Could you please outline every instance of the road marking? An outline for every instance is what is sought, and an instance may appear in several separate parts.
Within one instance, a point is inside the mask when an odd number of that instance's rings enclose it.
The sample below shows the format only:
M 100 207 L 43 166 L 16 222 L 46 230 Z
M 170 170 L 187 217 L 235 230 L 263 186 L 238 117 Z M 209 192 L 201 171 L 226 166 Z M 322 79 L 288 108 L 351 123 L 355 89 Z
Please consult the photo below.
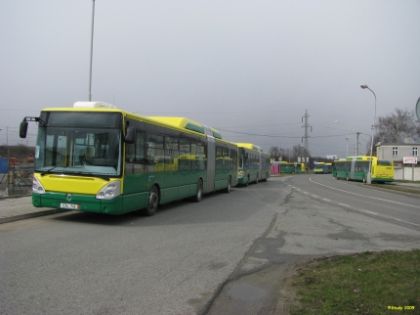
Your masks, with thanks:
M 417 209 L 420 209 L 420 207 L 414 205 L 396 201 L 377 197 L 369 196 L 352 192 L 337 188 L 326 185 L 313 180 L 310 176 L 309 181 L 313 183 L 327 188 L 333 190 L 337 191 L 356 196 L 370 199 L 378 201 L 381 201 L 394 204 L 396 205 L 400 205 L 410 207 Z
M 420 227 L 420 224 L 418 224 L 400 219 L 395 217 L 383 214 L 378 213 L 370 210 L 359 208 L 352 207 L 351 205 L 344 203 L 333 201 L 332 200 L 327 198 L 323 198 L 317 195 L 311 194 L 306 191 L 299 189 L 299 193 L 300 192 L 313 198 L 319 200 L 323 201 L 340 206 L 344 208 L 368 215 L 395 221 L 405 224 L 417 227 L 417 228 Z M 319 185 L 323 186 L 330 187 L 325 185 L 321 184 Z

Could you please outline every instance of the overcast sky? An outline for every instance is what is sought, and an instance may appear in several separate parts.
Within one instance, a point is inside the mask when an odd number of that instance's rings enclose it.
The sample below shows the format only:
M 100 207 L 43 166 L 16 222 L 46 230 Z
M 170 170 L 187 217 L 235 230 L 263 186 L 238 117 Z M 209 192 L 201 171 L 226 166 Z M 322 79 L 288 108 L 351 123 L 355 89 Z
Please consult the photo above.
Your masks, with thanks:
M 379 116 L 389 115 L 397 108 L 413 110 L 420 92 L 420 0 L 325 0 L 291 1 L 273 0 L 163 0 L 159 1 L 125 0 L 96 0 L 92 99 L 111 103 L 129 111 L 147 115 L 187 116 L 219 129 L 225 138 L 234 141 L 254 142 L 267 150 L 274 145 L 285 148 L 301 143 L 303 132 L 301 118 L 307 108 L 312 129 L 309 145 L 312 155 L 353 153 L 357 130 L 368 135 L 373 121 L 374 99 L 370 91 L 360 89 L 360 84 L 367 84 L 377 93 L 377 112 Z M 17 126 L 24 115 L 36 115 L 45 106 L 71 106 L 75 101 L 88 99 L 90 35 L 92 0 L 2 0 L 0 12 L 0 89 L 1 93 L 0 122 L 0 143 L 6 143 L 6 126 L 9 132 L 9 142 L 17 142 Z M 370 137 L 363 134 L 360 138 L 364 149 Z M 248 136 L 240 133 L 261 134 L 270 136 Z M 36 128 L 32 125 L 29 133 L 36 134 Z

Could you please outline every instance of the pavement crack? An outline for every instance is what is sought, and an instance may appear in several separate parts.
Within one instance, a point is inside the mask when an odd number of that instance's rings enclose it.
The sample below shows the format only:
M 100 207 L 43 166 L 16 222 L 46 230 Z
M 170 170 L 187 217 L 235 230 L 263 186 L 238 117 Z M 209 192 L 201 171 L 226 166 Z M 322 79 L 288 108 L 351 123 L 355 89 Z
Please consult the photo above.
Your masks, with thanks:
M 278 213 L 275 213 L 269 225 L 260 237 L 255 240 L 245 254 L 231 274 L 224 282 L 220 284 L 209 301 L 204 307 L 202 311 L 198 312 L 198 314 L 203 315 L 208 314 L 212 306 L 227 285 L 232 282 L 244 276 L 253 274 L 259 271 L 266 269 L 272 263 L 268 263 L 261 266 L 245 272 L 242 269 L 243 266 L 258 246 L 259 241 L 266 238 L 273 229 L 278 217 Z

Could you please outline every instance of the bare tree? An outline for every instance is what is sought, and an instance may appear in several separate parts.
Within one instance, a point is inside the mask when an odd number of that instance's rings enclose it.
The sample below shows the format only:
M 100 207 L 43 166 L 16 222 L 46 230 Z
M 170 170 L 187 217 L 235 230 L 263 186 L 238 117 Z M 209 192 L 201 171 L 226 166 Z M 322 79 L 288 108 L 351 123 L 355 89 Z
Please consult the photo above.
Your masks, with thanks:
M 374 138 L 374 144 L 380 143 L 385 144 L 393 144 L 414 143 L 420 141 L 420 124 L 415 120 L 415 116 L 413 112 L 407 110 L 397 109 L 396 108 L 395 112 L 387 116 L 381 117 L 378 118 L 376 134 Z M 373 149 L 373 154 L 376 154 L 376 145 Z M 367 147 L 367 153 L 370 149 L 370 146 Z
M 279 147 L 275 146 L 272 146 L 269 150 L 270 158 L 276 161 L 278 161 L 281 155 L 280 156 L 280 151 Z
M 294 145 L 292 149 L 292 160 L 297 161 L 298 159 L 298 157 L 310 157 L 310 153 L 301 145 Z
M 377 124 L 377 131 L 374 140 L 375 144 L 379 142 L 385 144 L 385 143 L 389 144 L 393 143 L 397 144 L 408 143 L 412 143 L 420 141 L 420 124 L 416 122 L 415 118 L 413 113 L 407 110 L 397 109 L 396 108 L 395 112 L 387 116 L 379 117 Z M 374 149 L 375 153 L 376 151 L 375 147 Z

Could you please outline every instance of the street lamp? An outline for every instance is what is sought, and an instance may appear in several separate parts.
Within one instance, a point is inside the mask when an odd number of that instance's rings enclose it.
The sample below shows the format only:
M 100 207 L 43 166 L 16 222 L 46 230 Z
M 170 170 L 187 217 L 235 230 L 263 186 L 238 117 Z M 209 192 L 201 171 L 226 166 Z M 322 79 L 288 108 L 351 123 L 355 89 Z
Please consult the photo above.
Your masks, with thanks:
M 376 125 L 376 105 L 377 101 L 375 92 L 370 88 L 369 89 L 368 85 L 361 85 L 360 87 L 363 89 L 367 89 L 373 94 L 374 98 L 374 106 L 375 104 L 374 111 L 374 117 L 373 124 L 371 130 L 371 136 L 370 153 L 370 157 L 368 170 L 368 174 L 366 179 L 366 183 L 369 184 L 371 184 L 371 176 L 372 160 L 373 142 L 375 123 Z

